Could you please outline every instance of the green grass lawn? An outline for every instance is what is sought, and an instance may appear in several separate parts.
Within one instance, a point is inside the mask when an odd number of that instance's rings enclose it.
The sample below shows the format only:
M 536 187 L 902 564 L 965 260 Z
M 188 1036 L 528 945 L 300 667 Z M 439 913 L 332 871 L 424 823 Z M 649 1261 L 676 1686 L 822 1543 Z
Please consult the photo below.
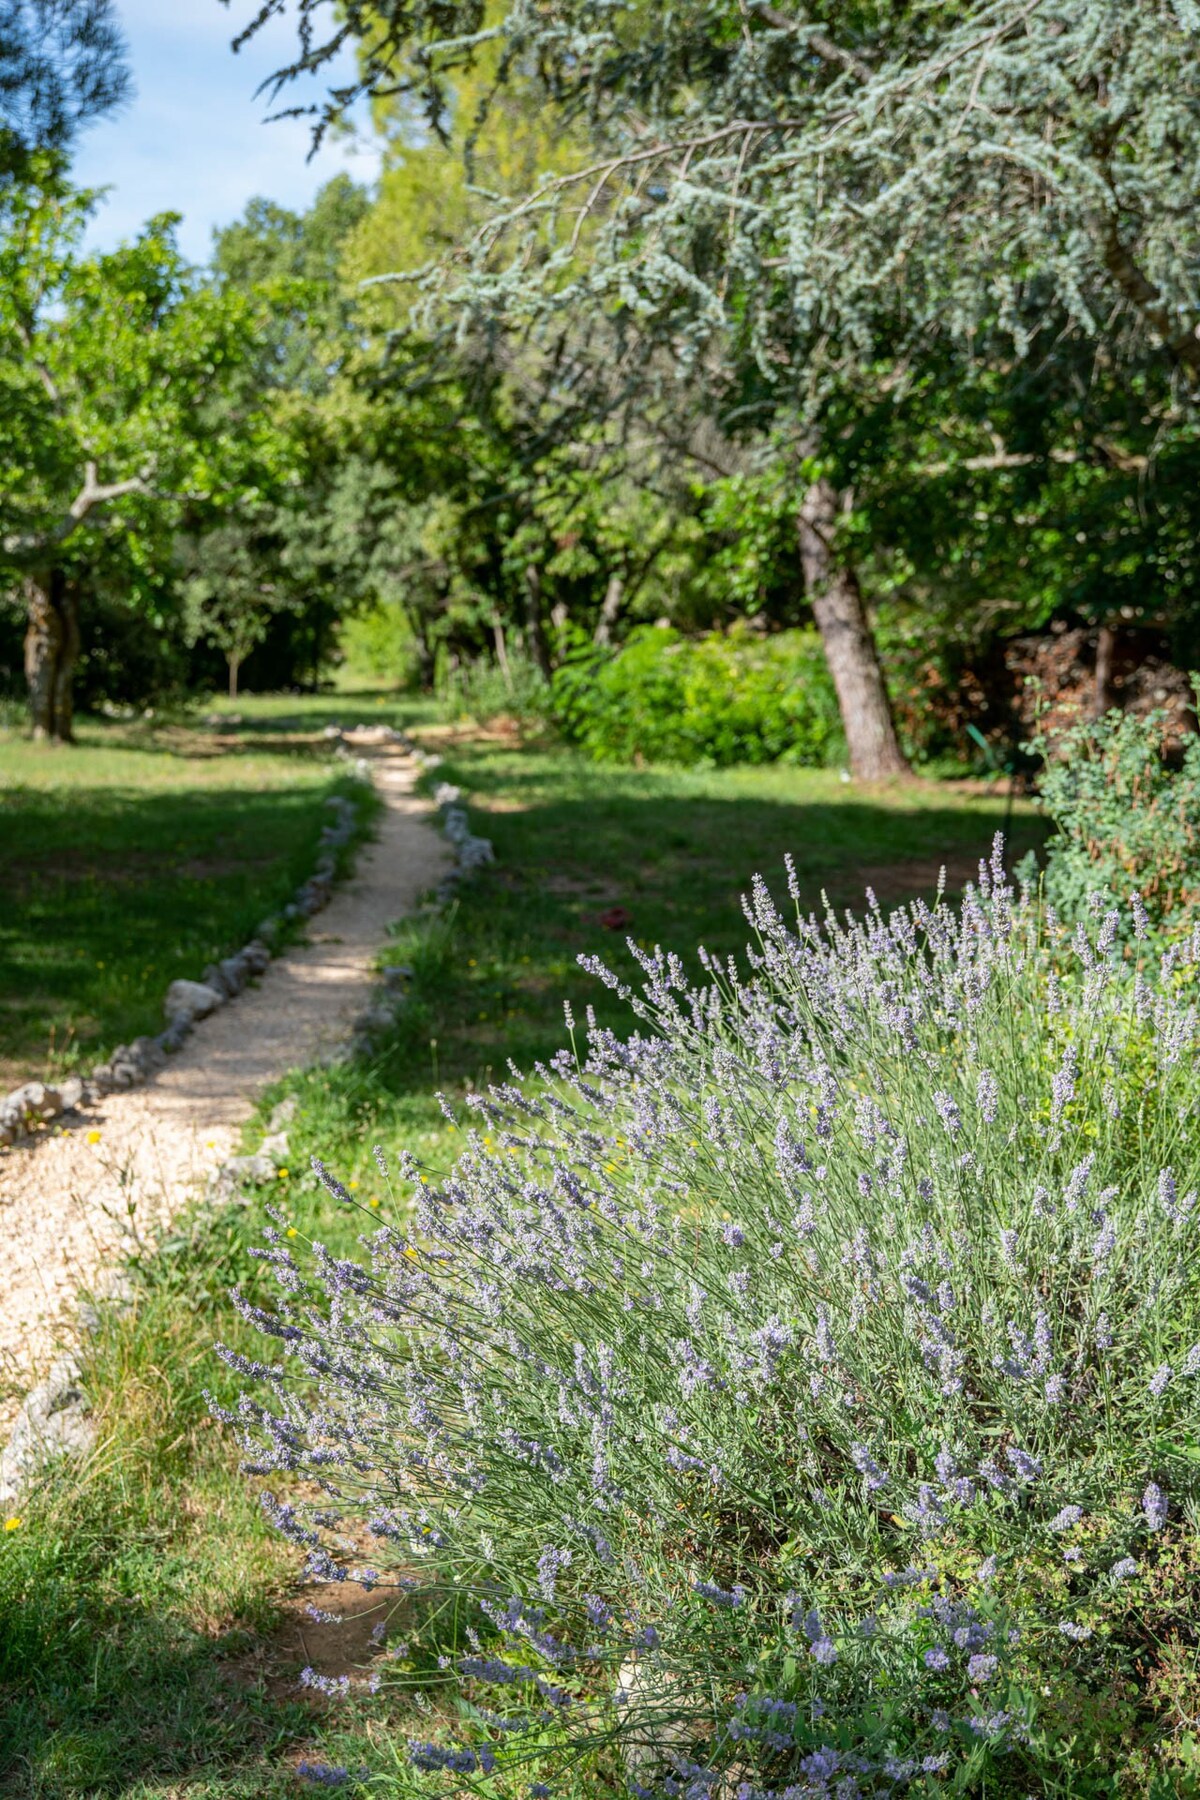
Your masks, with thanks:
M 320 718 L 308 716 L 262 736 L 251 725 L 207 725 L 200 718 L 176 725 L 84 723 L 74 749 L 31 744 L 16 729 L 0 730 L 0 1088 L 29 1076 L 65 1072 L 94 1063 L 120 1042 L 161 1029 L 163 991 L 176 976 L 197 978 L 206 964 L 243 944 L 264 914 L 283 904 L 314 867 L 327 797 L 350 786 L 319 733 Z
M 217 1337 L 251 1348 L 226 1296 L 233 1281 L 264 1300 L 268 1291 L 249 1252 L 264 1221 L 261 1195 L 217 1213 L 199 1209 L 136 1276 L 137 1302 L 92 1344 L 88 1374 L 102 1429 L 92 1463 L 32 1497 L 19 1525 L 0 1536 L 0 1793 L 15 1799 L 278 1800 L 304 1790 L 293 1772 L 301 1757 L 377 1772 L 376 1792 L 417 1791 L 409 1778 L 393 1786 L 381 1777 L 403 1768 L 403 1737 L 419 1727 L 410 1703 L 387 1693 L 343 1703 L 302 1700 L 295 1677 L 309 1656 L 329 1674 L 362 1660 L 362 1632 L 321 1651 L 292 1602 L 298 1560 L 265 1531 L 229 1434 L 209 1422 L 202 1389 L 233 1395 L 238 1383 L 211 1354 Z M 319 1237 L 333 1252 L 351 1250 L 359 1227 L 302 1172 L 316 1150 L 383 1213 L 388 1208 L 370 1146 L 407 1147 L 435 1169 L 452 1159 L 454 1134 L 433 1098 L 506 1073 L 507 1057 L 526 1067 L 564 1042 L 563 999 L 619 1025 L 620 1007 L 575 965 L 581 951 L 628 963 L 623 939 L 736 954 L 748 938 L 737 896 L 758 869 L 784 897 L 783 854 L 793 852 L 806 898 L 851 903 L 869 881 L 883 900 L 931 890 L 944 858 L 956 887 L 1005 819 L 1004 795 L 930 784 L 876 790 L 843 785 L 834 773 L 794 770 L 696 772 L 596 769 L 563 752 L 438 735 L 446 763 L 431 780 L 457 780 L 468 792 L 473 828 L 494 838 L 498 864 L 465 889 L 449 916 L 421 915 L 399 928 L 386 958 L 412 965 L 411 999 L 394 1035 L 372 1061 L 294 1074 L 265 1099 L 262 1114 L 285 1091 L 298 1096 L 290 1177 L 272 1186 L 298 1238 Z M 243 702 L 239 743 L 273 744 L 297 717 L 349 723 L 368 709 L 337 700 Z M 1037 823 L 1026 805 L 1015 814 L 1018 850 L 1037 840 Z M 374 715 L 404 720 L 389 704 Z

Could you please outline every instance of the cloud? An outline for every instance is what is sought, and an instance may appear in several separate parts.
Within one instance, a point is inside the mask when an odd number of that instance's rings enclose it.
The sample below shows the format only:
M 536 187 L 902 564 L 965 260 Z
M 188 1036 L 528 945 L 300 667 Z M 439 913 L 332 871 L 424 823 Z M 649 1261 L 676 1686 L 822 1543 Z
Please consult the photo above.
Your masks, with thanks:
M 248 0 L 227 9 L 214 0 L 126 0 L 120 9 L 136 86 L 136 98 L 119 115 L 91 128 L 80 144 L 73 171 L 81 185 L 112 187 L 88 229 L 88 247 L 104 249 L 133 234 L 152 214 L 169 210 L 183 213 L 180 244 L 192 261 L 207 260 L 213 228 L 237 218 L 251 198 L 262 194 L 292 208 L 304 207 L 322 184 L 342 169 L 361 181 L 372 181 L 379 168 L 379 151 L 366 132 L 348 140 L 329 140 L 310 161 L 311 126 L 304 118 L 265 122 L 275 106 L 316 100 L 330 81 L 344 80 L 353 65 L 347 54 L 321 78 L 298 85 L 279 103 L 255 92 L 260 83 L 295 52 L 294 30 L 279 19 L 235 56 L 229 42 L 253 11 Z

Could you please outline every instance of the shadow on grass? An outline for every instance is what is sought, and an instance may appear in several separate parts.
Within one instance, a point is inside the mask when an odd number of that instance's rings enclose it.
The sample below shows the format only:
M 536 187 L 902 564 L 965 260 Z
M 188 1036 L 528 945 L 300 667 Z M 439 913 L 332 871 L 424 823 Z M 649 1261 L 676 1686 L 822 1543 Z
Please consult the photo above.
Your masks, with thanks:
M 25 788 L 8 793 L 0 807 L 0 1059 L 26 1059 L 32 1073 L 40 1071 L 49 1036 L 60 1058 L 65 1044 L 92 1052 L 161 1026 L 162 994 L 175 977 L 192 977 L 249 938 L 264 915 L 283 905 L 315 866 L 327 795 L 346 784 L 331 770 L 327 781 L 279 788 L 210 783 L 156 790 L 105 787 Z M 363 801 L 362 828 L 368 827 L 371 807 Z
M 372 1059 L 310 1072 L 289 1085 L 302 1102 L 293 1159 L 299 1166 L 311 1152 L 360 1177 L 364 1193 L 379 1187 L 370 1162 L 370 1144 L 406 1145 L 436 1174 L 456 1148 L 432 1096 L 439 1087 L 453 1095 L 507 1076 L 509 1063 L 527 1071 L 565 1045 L 564 1001 L 582 1024 L 591 1006 L 600 1025 L 625 1035 L 636 1023 L 628 1007 L 578 965 L 580 955 L 597 956 L 636 987 L 641 975 L 625 941 L 675 950 L 696 980 L 703 979 L 695 947 L 740 960 L 751 935 L 739 901 L 760 872 L 786 915 L 792 910 L 783 858 L 792 853 L 804 910 L 821 910 L 822 889 L 837 908 L 861 909 L 868 884 L 885 907 L 918 897 L 933 900 L 943 863 L 952 896 L 972 877 L 1006 818 L 1007 796 L 919 785 L 873 790 L 846 787 L 824 771 L 758 770 L 715 774 L 597 769 L 565 753 L 450 753 L 438 776 L 463 783 L 474 829 L 493 838 L 498 861 L 461 890 L 452 922 L 430 917 L 401 924 L 390 956 L 414 969 L 409 1001 L 395 1034 Z M 1018 811 L 1009 860 L 1041 842 L 1043 827 L 1027 806 Z

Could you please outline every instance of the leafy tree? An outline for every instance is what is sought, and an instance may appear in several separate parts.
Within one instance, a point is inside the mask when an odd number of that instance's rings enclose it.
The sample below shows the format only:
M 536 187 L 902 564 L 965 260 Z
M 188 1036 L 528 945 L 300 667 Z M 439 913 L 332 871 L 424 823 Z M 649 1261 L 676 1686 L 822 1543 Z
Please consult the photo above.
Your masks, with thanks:
M 35 180 L 0 188 L 0 571 L 19 587 L 27 616 L 25 655 L 34 730 L 40 736 L 70 740 L 73 720 L 72 680 L 81 644 L 79 602 L 91 566 L 120 542 L 130 565 L 166 570 L 181 507 L 225 490 L 242 456 L 247 421 L 235 432 L 212 430 L 208 412 L 215 391 L 249 355 L 256 323 L 250 307 L 198 285 L 177 252 L 172 215 L 151 221 L 135 241 L 107 254 L 81 259 L 77 245 L 92 197 L 71 188 L 54 159 L 34 166 Z
M 80 127 L 117 107 L 129 92 L 130 84 L 119 30 L 110 0 L 0 0 L 0 182 L 22 177 L 37 154 L 64 151 Z
M 360 91 L 394 90 L 444 132 L 459 79 L 486 46 L 501 85 L 538 80 L 557 118 L 585 121 L 597 148 L 586 164 L 546 162 L 522 192 L 498 197 L 472 239 L 428 277 L 431 316 L 446 303 L 463 319 L 538 331 L 545 343 L 586 319 L 597 338 L 598 394 L 612 404 L 614 366 L 649 383 L 666 364 L 714 410 L 787 449 L 797 488 L 794 522 L 807 587 L 838 688 L 854 767 L 871 774 L 902 765 L 854 559 L 856 492 L 842 483 L 834 415 L 902 391 L 932 345 L 951 344 L 992 365 L 1048 354 L 1064 338 L 1102 345 L 1118 371 L 1157 350 L 1188 386 L 1200 367 L 1195 147 L 1200 138 L 1199 14 L 1189 0 L 974 0 L 923 8 L 825 0 L 806 7 L 706 0 L 670 10 L 578 0 L 487 8 L 476 0 L 405 0 L 382 9 L 344 11 L 339 30 L 362 45 Z M 271 0 L 259 18 L 291 13 L 309 33 L 309 62 L 321 56 L 317 0 Z M 984 426 L 969 454 L 997 454 Z

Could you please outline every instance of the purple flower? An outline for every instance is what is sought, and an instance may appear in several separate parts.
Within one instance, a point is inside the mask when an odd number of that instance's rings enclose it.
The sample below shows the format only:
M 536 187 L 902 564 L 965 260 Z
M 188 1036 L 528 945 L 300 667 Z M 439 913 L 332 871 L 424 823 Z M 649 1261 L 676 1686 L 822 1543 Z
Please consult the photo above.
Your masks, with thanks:
M 888 1476 L 872 1457 L 865 1446 L 861 1444 L 853 1444 L 851 1448 L 850 1455 L 855 1467 L 866 1479 L 868 1491 L 873 1492 L 879 1491 L 887 1484 Z
M 316 1785 L 335 1787 L 346 1785 L 351 1778 L 349 1769 L 344 1766 L 312 1763 L 305 1759 L 296 1765 L 296 1772 L 299 1777 Z
M 725 1590 L 716 1584 L 696 1580 L 692 1585 L 695 1593 L 720 1607 L 737 1608 L 743 1605 L 747 1597 L 747 1589 L 741 1584 L 735 1584 L 732 1590 Z
M 1082 1517 L 1082 1508 L 1077 1505 L 1068 1505 L 1060 1510 L 1049 1523 L 1049 1529 L 1056 1532 L 1062 1532 L 1070 1529 L 1077 1525 Z
M 1165 1525 L 1168 1514 L 1168 1503 L 1165 1495 L 1159 1486 L 1152 1481 L 1145 1488 L 1142 1499 L 1142 1510 L 1150 1530 L 1159 1530 Z
M 1006 1452 L 1007 1458 L 1020 1480 L 1031 1482 L 1039 1478 L 1042 1472 L 1040 1463 L 1026 1451 L 1018 1447 L 1010 1446 Z
M 1138 1572 L 1138 1565 L 1134 1558 L 1126 1556 L 1112 1566 L 1111 1574 L 1115 1580 L 1122 1581 L 1134 1577 Z
M 924 1653 L 924 1662 L 927 1668 L 935 1672 L 946 1670 L 950 1664 L 950 1658 L 948 1653 L 942 1646 L 935 1646 Z
M 994 1074 L 987 1070 L 982 1070 L 977 1078 L 976 1091 L 976 1103 L 981 1115 L 986 1123 L 993 1123 L 997 1115 L 1000 1094 L 998 1082 Z
M 1173 1370 L 1170 1364 L 1162 1363 L 1155 1371 L 1149 1382 L 1149 1389 L 1152 1396 L 1156 1399 L 1160 1399 L 1172 1379 Z
M 1051 1080 L 1051 1120 L 1058 1125 L 1067 1106 L 1075 1096 L 1078 1061 L 1074 1044 L 1068 1043 L 1064 1050 L 1060 1065 Z
M 820 1664 L 828 1666 L 836 1662 L 838 1658 L 838 1653 L 835 1645 L 830 1638 L 822 1636 L 811 1644 L 811 1653 L 814 1659 Z
M 933 1105 L 949 1136 L 957 1136 L 962 1130 L 960 1110 L 954 1098 L 946 1092 L 940 1090 L 933 1093 Z
M 990 1679 L 998 1667 L 998 1659 L 995 1655 L 987 1654 L 974 1654 L 969 1659 L 967 1667 L 968 1678 L 974 1682 L 982 1682 Z
M 1067 1620 L 1059 1621 L 1058 1630 L 1062 1635 L 1075 1642 L 1087 1641 L 1093 1634 L 1092 1627 Z

